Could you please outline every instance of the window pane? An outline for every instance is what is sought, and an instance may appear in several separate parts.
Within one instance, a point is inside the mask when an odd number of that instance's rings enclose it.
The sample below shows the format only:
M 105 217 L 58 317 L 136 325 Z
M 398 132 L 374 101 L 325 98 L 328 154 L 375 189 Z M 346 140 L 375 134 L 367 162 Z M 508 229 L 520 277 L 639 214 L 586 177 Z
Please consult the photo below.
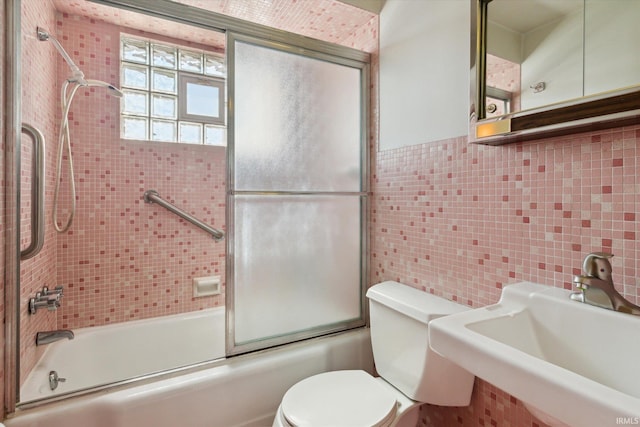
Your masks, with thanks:
M 176 56 L 177 52 L 176 48 L 168 46 L 158 45 L 154 44 L 152 47 L 152 65 L 155 66 L 176 69 Z
M 226 77 L 226 66 L 223 57 L 216 56 L 210 55 L 205 55 L 205 74 L 215 76 L 222 77 Z
M 202 125 L 195 123 L 187 123 L 181 122 L 179 125 L 179 142 L 185 143 L 202 144 Z
M 201 73 L 203 72 L 203 61 L 201 53 L 188 51 L 180 50 L 180 70 Z
M 209 125 L 205 125 L 205 142 L 204 140 L 205 145 L 226 146 L 225 128 L 221 127 L 213 126 Z
M 140 40 L 128 39 L 122 39 L 122 59 L 124 60 L 136 62 L 141 63 L 148 63 L 148 43 L 144 41 Z
M 153 85 L 152 89 L 155 91 L 159 91 L 172 93 L 176 93 L 177 85 L 177 76 L 176 72 L 152 69 L 152 79 Z
M 224 101 L 224 78 L 227 72 L 224 54 L 199 51 L 191 48 L 183 49 L 177 46 L 124 36 L 121 39 L 121 74 L 120 79 L 123 90 L 121 132 L 122 138 L 191 143 L 226 146 L 226 131 L 224 127 L 225 106 Z
M 220 92 L 218 87 L 195 83 L 189 81 L 186 85 L 186 113 L 190 115 L 197 115 L 211 117 L 220 117 L 219 104 L 219 100 Z
M 152 140 L 159 141 L 176 142 L 176 123 L 171 121 L 152 120 Z
M 142 89 L 148 89 L 148 69 L 149 68 L 126 64 L 128 65 L 123 64 L 122 69 L 122 86 L 127 87 Z
M 176 118 L 176 99 L 175 97 L 152 94 L 152 116 L 156 117 L 171 118 Z
M 130 114 L 144 115 L 148 115 L 148 96 L 146 93 L 123 90 L 123 113 Z
M 148 129 L 148 124 L 147 119 L 142 118 L 128 117 L 123 117 L 122 123 L 123 129 L 123 137 L 129 139 L 135 139 L 144 140 L 148 139 L 147 131 Z

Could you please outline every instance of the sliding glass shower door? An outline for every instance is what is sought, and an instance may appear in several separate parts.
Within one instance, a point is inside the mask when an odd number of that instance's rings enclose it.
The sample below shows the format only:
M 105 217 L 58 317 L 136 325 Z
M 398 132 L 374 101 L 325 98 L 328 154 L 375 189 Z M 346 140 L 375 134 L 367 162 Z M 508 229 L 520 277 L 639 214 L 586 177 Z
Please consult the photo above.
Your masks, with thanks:
M 229 191 L 227 299 L 227 354 L 236 354 L 363 325 L 364 317 L 366 186 L 366 64 L 239 35 L 228 34 L 229 96 Z

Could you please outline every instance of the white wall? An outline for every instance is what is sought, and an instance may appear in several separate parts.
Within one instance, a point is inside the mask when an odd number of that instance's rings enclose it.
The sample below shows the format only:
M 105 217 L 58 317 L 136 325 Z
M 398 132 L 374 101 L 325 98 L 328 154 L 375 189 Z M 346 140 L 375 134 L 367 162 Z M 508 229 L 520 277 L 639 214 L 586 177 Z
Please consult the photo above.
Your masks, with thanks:
M 578 10 L 559 21 L 545 25 L 529 32 L 524 36 L 523 55 L 523 60 L 521 68 L 521 109 L 523 110 L 581 97 L 583 90 L 583 54 L 582 50 L 583 28 L 583 15 L 582 10 Z M 544 91 L 536 93 L 529 87 L 543 81 L 547 85 Z
M 586 7 L 585 27 L 587 35 L 585 43 L 585 94 L 589 95 L 640 83 L 640 51 L 637 46 L 640 35 L 640 1 L 622 0 L 587 0 Z
M 487 53 L 509 61 L 518 64 L 522 63 L 522 35 L 499 24 L 489 21 L 487 24 Z
M 468 131 L 469 107 L 470 44 L 469 40 L 470 4 L 468 0 L 387 0 L 380 15 L 380 150 L 389 149 L 467 135 Z

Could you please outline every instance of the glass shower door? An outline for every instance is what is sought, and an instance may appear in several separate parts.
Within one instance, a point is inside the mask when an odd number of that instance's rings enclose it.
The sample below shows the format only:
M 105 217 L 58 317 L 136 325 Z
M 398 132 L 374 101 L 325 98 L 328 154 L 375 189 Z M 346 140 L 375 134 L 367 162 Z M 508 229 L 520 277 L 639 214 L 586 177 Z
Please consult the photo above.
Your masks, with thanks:
M 364 317 L 366 182 L 365 64 L 323 54 L 310 54 L 299 49 L 236 35 L 228 35 L 230 120 L 229 222 L 227 296 L 227 354 L 236 354 L 363 325 Z

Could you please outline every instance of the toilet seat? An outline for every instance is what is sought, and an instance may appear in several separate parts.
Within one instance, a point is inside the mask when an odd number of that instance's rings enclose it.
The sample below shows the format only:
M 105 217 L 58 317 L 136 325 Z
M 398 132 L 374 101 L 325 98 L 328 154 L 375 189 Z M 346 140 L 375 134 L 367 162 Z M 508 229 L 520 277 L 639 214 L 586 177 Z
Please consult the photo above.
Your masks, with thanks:
M 322 373 L 302 380 L 289 389 L 283 398 L 281 405 L 281 413 L 289 424 L 296 427 L 309 426 L 364 426 L 381 427 L 390 425 L 395 418 L 397 409 L 396 397 L 388 390 L 381 386 L 375 378 L 362 370 L 347 370 Z

